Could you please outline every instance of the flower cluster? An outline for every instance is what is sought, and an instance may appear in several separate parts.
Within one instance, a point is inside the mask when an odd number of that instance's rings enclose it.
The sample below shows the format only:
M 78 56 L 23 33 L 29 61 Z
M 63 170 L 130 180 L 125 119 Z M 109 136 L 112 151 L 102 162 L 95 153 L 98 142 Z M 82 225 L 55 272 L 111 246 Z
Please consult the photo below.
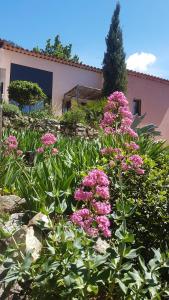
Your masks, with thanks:
M 48 146 L 52 145 L 56 143 L 57 139 L 58 138 L 54 137 L 56 136 L 50 133 L 48 133 L 44 134 L 41 138 L 41 141 L 43 145 Z
M 128 105 L 128 101 L 123 93 L 117 91 L 112 94 L 108 97 L 108 101 L 105 107 L 103 120 L 102 121 L 100 125 L 106 134 L 111 134 L 115 133 L 122 134 L 127 134 L 132 137 L 134 138 L 138 137 L 137 133 L 131 128 L 131 125 L 133 121 L 133 116 L 129 109 Z
M 114 148 L 110 147 L 101 149 L 101 154 L 110 158 L 109 165 L 114 168 L 117 164 L 117 166 L 121 166 L 121 168 L 123 171 L 127 171 L 131 170 L 135 171 L 138 175 L 142 175 L 144 174 L 144 170 L 141 168 L 143 164 L 143 159 L 138 155 L 136 151 L 139 149 L 139 145 L 138 145 L 134 142 L 131 141 L 130 143 L 125 143 L 124 146 L 125 146 L 123 150 L 120 148 Z
M 110 195 L 109 190 L 109 185 L 110 183 L 106 174 L 100 170 L 96 169 L 89 172 L 87 176 L 86 175 L 82 181 L 81 187 L 76 190 L 74 196 L 75 200 L 84 202 L 84 207 L 78 210 L 71 215 L 71 221 L 75 224 L 79 226 L 84 229 L 87 234 L 93 237 L 98 236 L 100 232 L 104 237 L 111 237 L 110 226 L 110 222 L 107 216 L 111 211 L 111 206 L 109 202 Z
M 102 121 L 101 126 L 106 134 L 116 134 L 125 135 L 124 141 L 128 135 L 129 139 L 138 137 L 137 133 L 130 127 L 133 121 L 133 117 L 130 111 L 128 106 L 128 102 L 125 96 L 122 92 L 115 92 L 109 96 L 104 112 L 104 116 Z M 101 149 L 101 154 L 109 158 L 109 165 L 114 168 L 116 166 L 120 167 L 125 172 L 130 170 L 134 170 L 137 174 L 141 175 L 144 174 L 144 170 L 142 169 L 143 161 L 141 157 L 137 154 L 137 150 L 139 150 L 139 145 L 133 141 L 127 142 L 129 143 L 124 143 L 122 148 L 117 148 L 109 147 Z
M 36 152 L 40 154 L 45 152 L 45 150 L 50 148 L 51 152 L 52 155 L 56 155 L 59 152 L 58 149 L 53 147 L 54 144 L 56 143 L 57 139 L 54 134 L 50 133 L 43 134 L 41 138 L 42 146 L 36 149 Z
M 22 151 L 18 149 L 18 142 L 16 137 L 12 135 L 8 136 L 4 143 L 5 149 L 4 155 L 7 156 L 11 154 L 16 154 L 18 156 L 22 156 L 23 152 Z

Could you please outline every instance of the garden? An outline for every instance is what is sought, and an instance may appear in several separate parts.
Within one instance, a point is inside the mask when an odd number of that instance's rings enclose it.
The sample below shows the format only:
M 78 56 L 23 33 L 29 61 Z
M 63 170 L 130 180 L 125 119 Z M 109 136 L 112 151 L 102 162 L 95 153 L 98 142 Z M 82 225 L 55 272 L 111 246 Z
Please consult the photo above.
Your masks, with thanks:
M 15 195 L 25 201 L 12 212 L 0 210 L 0 245 L 3 245 L 0 256 L 1 266 L 0 280 L 3 291 L 1 299 L 6 299 L 11 293 L 14 299 L 75 299 L 113 299 L 136 299 L 140 300 L 153 299 L 169 299 L 169 252 L 168 248 L 169 234 L 169 168 L 168 164 L 169 154 L 169 147 L 162 141 L 154 139 L 154 132 L 148 127 L 142 128 L 136 126 L 137 121 L 130 112 L 127 99 L 122 92 L 114 92 L 104 100 L 102 111 L 102 117 L 97 119 L 97 136 L 93 138 L 75 136 L 71 137 L 49 132 L 43 133 L 26 129 L 20 130 L 8 129 L 4 130 L 0 156 L 0 188 L 1 196 Z M 17 215 L 17 224 L 9 226 L 10 219 Z

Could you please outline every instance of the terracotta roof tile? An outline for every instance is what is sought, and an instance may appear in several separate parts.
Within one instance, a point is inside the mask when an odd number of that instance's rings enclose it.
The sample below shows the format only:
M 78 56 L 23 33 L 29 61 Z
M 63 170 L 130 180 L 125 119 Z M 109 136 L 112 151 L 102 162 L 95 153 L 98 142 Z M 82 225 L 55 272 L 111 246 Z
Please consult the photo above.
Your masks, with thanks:
M 0 48 L 6 49 L 7 50 L 16 52 L 32 56 L 39 58 L 45 59 L 51 61 L 57 62 L 63 64 L 69 65 L 75 67 L 87 70 L 92 71 L 99 73 L 103 72 L 102 71 L 101 69 L 94 67 L 81 63 L 76 63 L 72 61 L 64 59 L 62 59 L 51 56 L 44 54 L 39 53 L 26 49 L 19 47 L 14 46 L 7 42 L 0 39 Z
M 65 59 L 61 59 L 51 56 L 39 53 L 26 49 L 19 47 L 14 46 L 7 42 L 1 39 L 0 40 L 0 48 L 6 49 L 7 50 L 16 52 L 32 56 L 39 58 L 44 59 L 51 61 L 60 63 L 87 70 L 92 71 L 98 73 L 102 73 L 102 69 L 91 66 L 81 63 L 76 63 Z M 165 84 L 169 84 L 169 80 L 158 77 L 151 75 L 134 71 L 130 70 L 128 70 L 128 75 L 135 76 L 139 78 L 151 80 L 160 82 Z
M 153 75 L 142 73 L 136 71 L 128 70 L 128 75 L 135 76 L 140 78 L 145 79 L 156 81 L 167 84 L 169 84 L 169 80 L 167 79 L 161 78 Z

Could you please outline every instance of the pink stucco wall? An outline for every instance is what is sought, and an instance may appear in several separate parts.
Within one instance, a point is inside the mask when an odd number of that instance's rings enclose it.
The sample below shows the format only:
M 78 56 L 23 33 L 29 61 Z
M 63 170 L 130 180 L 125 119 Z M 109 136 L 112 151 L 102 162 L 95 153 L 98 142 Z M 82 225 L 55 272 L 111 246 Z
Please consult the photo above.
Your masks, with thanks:
M 142 123 L 144 124 L 148 124 L 152 123 L 158 126 L 162 134 L 163 138 L 169 140 L 169 83 L 151 79 L 138 77 L 130 74 L 128 77 L 128 97 L 130 104 L 131 109 L 132 107 L 132 102 L 134 98 L 141 99 L 141 110 L 142 114 L 146 113 L 146 116 Z
M 0 69 L 3 69 L 3 72 L 0 72 L 0 77 L 5 76 L 5 89 L 4 98 L 7 99 L 8 97 L 7 89 L 10 81 L 10 65 L 13 63 L 35 68 L 48 71 L 53 72 L 53 82 L 52 103 L 53 107 L 57 114 L 61 114 L 62 110 L 62 102 L 64 94 L 78 84 L 101 89 L 103 81 L 101 70 L 100 72 L 88 70 L 48 60 L 21 53 L 0 48 Z M 128 78 L 128 97 L 131 109 L 132 111 L 133 99 L 141 99 L 142 106 L 141 108 L 142 114 L 146 113 L 147 114 L 143 122 L 145 124 L 153 123 L 157 125 L 162 134 L 162 137 L 169 141 L 169 81 L 166 81 L 155 79 L 150 76 L 145 77 L 138 74 L 137 75 L 129 71 Z
M 53 72 L 53 82 L 52 101 L 52 105 L 57 114 L 61 114 L 62 110 L 62 102 L 64 94 L 78 84 L 81 85 L 97 88 L 101 88 L 102 82 L 102 78 L 100 73 L 75 67 L 68 65 L 55 62 L 43 59 L 4 49 L 0 49 L 0 68 L 6 68 L 6 77 L 4 98 L 7 99 L 8 97 L 7 88 L 9 84 L 10 78 L 10 64 L 13 63 L 30 67 L 48 71 Z

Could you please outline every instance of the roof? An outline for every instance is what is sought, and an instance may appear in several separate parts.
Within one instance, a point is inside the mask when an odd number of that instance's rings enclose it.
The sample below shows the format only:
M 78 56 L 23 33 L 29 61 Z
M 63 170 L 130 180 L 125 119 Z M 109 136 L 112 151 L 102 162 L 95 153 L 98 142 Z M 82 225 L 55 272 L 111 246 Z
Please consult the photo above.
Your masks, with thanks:
M 146 79 L 154 81 L 158 82 L 157 81 L 165 84 L 169 84 L 169 80 L 167 79 L 161 78 L 156 76 L 143 73 L 137 72 L 138 71 L 128 70 L 128 75 L 135 76 L 139 78 Z
M 6 49 L 7 50 L 16 52 L 39 58 L 44 59 L 55 62 L 68 65 L 82 69 L 83 69 L 96 72 L 98 73 L 102 73 L 102 70 L 99 68 L 98 68 L 81 63 L 76 63 L 72 61 L 64 59 L 62 59 L 51 56 L 44 54 L 39 53 L 25 49 L 20 47 L 14 46 L 9 43 L 5 41 L 0 39 L 0 48 Z
M 39 58 L 44 59 L 51 61 L 56 62 L 63 64 L 68 65 L 82 69 L 88 70 L 91 71 L 102 74 L 102 69 L 91 66 L 81 63 L 76 63 L 72 61 L 58 58 L 44 54 L 39 53 L 25 49 L 21 47 L 14 46 L 9 43 L 8 42 L 1 39 L 0 40 L 0 48 L 6 49 L 7 50 L 16 52 Z M 135 76 L 139 78 L 151 80 L 160 82 L 165 84 L 169 84 L 169 80 L 151 75 L 143 73 L 141 73 L 136 71 L 128 70 L 128 75 Z
M 88 87 L 80 85 L 76 85 L 76 86 L 67 92 L 65 93 L 64 97 L 69 98 L 76 98 L 88 100 L 95 100 L 101 98 L 101 89 L 94 88 L 92 87 Z

